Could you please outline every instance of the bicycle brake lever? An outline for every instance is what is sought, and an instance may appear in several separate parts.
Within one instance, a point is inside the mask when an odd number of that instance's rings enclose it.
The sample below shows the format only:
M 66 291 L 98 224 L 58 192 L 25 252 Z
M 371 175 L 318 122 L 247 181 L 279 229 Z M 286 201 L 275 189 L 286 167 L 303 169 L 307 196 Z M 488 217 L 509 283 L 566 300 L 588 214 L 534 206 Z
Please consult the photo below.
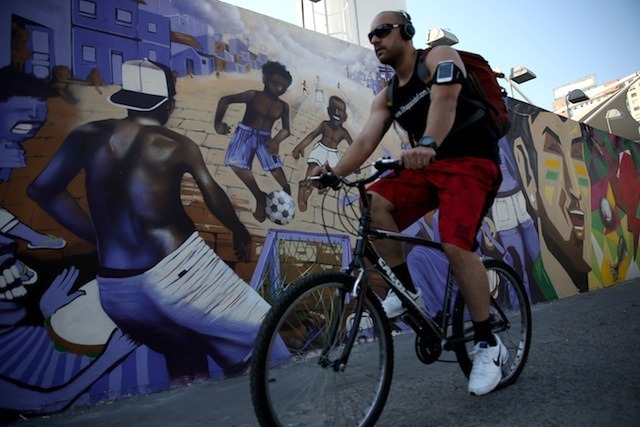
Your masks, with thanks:
M 384 157 L 377 159 L 374 163 L 374 168 L 379 171 L 382 172 L 386 171 L 391 170 L 398 172 L 404 168 L 400 164 L 400 159 L 396 158 L 388 158 Z
M 341 182 L 340 177 L 330 172 L 326 172 L 318 176 L 311 176 L 306 179 L 311 180 L 318 180 L 323 188 L 329 187 L 334 190 L 338 190 L 340 186 Z

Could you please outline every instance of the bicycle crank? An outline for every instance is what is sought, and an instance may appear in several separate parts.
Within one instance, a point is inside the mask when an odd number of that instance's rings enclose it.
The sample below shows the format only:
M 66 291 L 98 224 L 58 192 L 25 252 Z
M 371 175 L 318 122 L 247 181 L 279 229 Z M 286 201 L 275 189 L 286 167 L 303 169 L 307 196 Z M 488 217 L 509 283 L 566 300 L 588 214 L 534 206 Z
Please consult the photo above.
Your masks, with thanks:
M 442 352 L 442 347 L 440 341 L 434 336 L 430 334 L 416 334 L 415 348 L 418 359 L 425 364 L 431 364 L 438 360 Z

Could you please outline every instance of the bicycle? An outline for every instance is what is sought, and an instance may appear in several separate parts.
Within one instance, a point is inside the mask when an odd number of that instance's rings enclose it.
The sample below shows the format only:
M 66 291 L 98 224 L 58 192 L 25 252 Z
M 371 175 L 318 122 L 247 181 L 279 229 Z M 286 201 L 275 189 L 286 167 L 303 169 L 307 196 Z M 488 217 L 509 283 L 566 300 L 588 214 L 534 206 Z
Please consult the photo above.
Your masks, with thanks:
M 375 162 L 376 172 L 368 177 L 351 182 L 342 177 L 334 177 L 334 190 L 340 186 L 358 189 L 362 205 L 352 263 L 347 271 L 325 271 L 301 278 L 286 288 L 267 314 L 258 334 L 250 370 L 251 395 L 255 413 L 261 425 L 373 425 L 381 414 L 389 392 L 392 378 L 394 353 L 391 322 L 386 316 L 378 297 L 369 286 L 367 259 L 403 302 L 408 311 L 401 319 L 415 331 L 415 350 L 420 361 L 428 365 L 438 360 L 443 350 L 453 351 L 464 375 L 468 377 L 472 368 L 473 331 L 470 318 L 450 267 L 440 316 L 433 320 L 407 296 L 406 290 L 370 243 L 370 238 L 389 238 L 442 250 L 440 243 L 430 240 L 374 228 L 370 224 L 370 199 L 366 194 L 365 186 L 387 171 L 399 171 L 398 160 L 381 159 Z M 490 279 L 492 328 L 509 351 L 509 360 L 503 368 L 503 376 L 497 388 L 502 388 L 515 382 L 525 366 L 531 343 L 531 313 L 528 296 L 521 280 L 512 268 L 501 260 L 482 260 Z

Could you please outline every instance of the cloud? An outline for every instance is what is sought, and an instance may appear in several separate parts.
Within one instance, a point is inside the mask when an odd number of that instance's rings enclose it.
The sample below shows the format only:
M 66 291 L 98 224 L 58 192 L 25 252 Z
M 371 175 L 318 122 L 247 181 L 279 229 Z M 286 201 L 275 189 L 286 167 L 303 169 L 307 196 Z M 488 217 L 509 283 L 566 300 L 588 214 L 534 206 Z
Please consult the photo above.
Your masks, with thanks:
M 196 18 L 202 23 L 207 25 L 216 33 L 222 34 L 227 42 L 230 38 L 239 38 L 248 45 L 251 51 L 258 54 L 265 54 L 270 60 L 279 61 L 290 69 L 294 75 L 321 75 L 324 80 L 336 82 L 345 78 L 345 66 L 348 64 L 352 72 L 370 72 L 376 69 L 378 62 L 372 50 L 304 29 L 297 26 L 216 0 L 172 0 L 162 4 L 160 13 L 167 15 L 172 13 Z

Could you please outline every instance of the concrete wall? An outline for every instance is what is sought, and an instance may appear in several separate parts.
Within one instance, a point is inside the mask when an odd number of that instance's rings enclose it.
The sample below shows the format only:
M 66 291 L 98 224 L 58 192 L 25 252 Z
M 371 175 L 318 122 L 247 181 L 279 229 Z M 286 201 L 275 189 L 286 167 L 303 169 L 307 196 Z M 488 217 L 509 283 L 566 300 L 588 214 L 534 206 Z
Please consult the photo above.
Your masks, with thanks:
M 1 40 L 6 75 L 15 77 L 15 83 L 2 88 L 7 93 L 37 68 L 41 81 L 47 82 L 47 101 L 37 101 L 37 94 L 19 90 L 15 96 L 0 98 L 0 408 L 7 413 L 49 413 L 73 406 L 162 390 L 200 378 L 219 378 L 242 369 L 250 355 L 251 344 L 274 289 L 313 266 L 339 266 L 346 262 L 322 241 L 323 221 L 335 238 L 338 252 L 349 247 L 347 233 L 337 213 L 340 206 L 358 203 L 329 193 L 322 216 L 323 196 L 313 190 L 306 201 L 301 199 L 299 182 L 305 178 L 308 156 L 319 136 L 305 148 L 302 157 L 294 149 L 323 122 L 332 96 L 339 97 L 347 107 L 338 154 L 364 125 L 373 95 L 383 89 L 376 59 L 372 51 L 214 1 L 109 2 L 108 11 L 103 1 L 26 0 L 3 7 Z M 522 274 L 534 303 L 577 294 L 640 276 L 638 260 L 640 151 L 635 143 L 577 123 L 513 99 L 508 100 L 513 126 L 508 135 L 500 141 L 504 184 L 479 234 L 481 255 L 503 258 Z M 155 52 L 176 73 L 176 105 L 164 127 L 166 139 L 196 148 L 185 161 L 205 164 L 206 174 L 186 173 L 180 183 L 180 203 L 197 233 L 214 252 L 206 252 L 182 271 L 217 264 L 208 277 L 200 280 L 180 271 L 177 289 L 155 289 L 146 275 L 120 281 L 127 290 L 136 289 L 112 302 L 114 285 L 96 280 L 99 265 L 133 271 L 137 262 L 159 246 L 116 260 L 118 253 L 82 233 L 91 205 L 93 225 L 108 223 L 117 242 L 141 243 L 129 216 L 115 217 L 95 208 L 107 197 L 113 205 L 135 207 L 137 219 L 166 217 L 145 194 L 119 194 L 114 179 L 95 184 L 96 164 L 82 163 L 100 140 L 113 147 L 133 134 L 113 131 L 126 122 L 127 111 L 108 102 L 122 86 L 121 63 Z M 262 67 L 268 62 L 280 62 L 290 72 L 293 82 L 272 107 L 281 109 L 270 131 L 272 137 L 288 126 L 290 134 L 277 147 L 281 165 L 267 172 L 256 160 L 242 173 L 224 164 L 232 134 L 218 133 L 212 123 L 221 98 L 238 101 L 230 104 L 223 119 L 235 131 L 247 112 L 247 101 L 264 90 Z M 282 225 L 270 221 L 257 206 L 262 193 L 289 189 L 297 208 L 292 222 Z M 421 249 L 409 248 L 409 262 L 418 281 L 426 290 L 447 270 L 440 258 Z M 35 179 L 68 197 L 59 209 L 27 194 Z M 372 157 L 397 154 L 403 143 L 402 131 L 390 131 Z M 406 231 L 434 236 L 438 215 L 429 214 Z M 238 257 L 238 236 L 246 229 L 252 240 L 245 257 Z M 168 276 L 172 268 L 162 263 L 151 271 Z M 134 158 L 164 165 L 160 157 Z M 132 176 L 123 181 L 132 186 L 142 177 Z M 232 287 L 233 299 L 219 296 Z M 149 269 L 148 261 L 139 261 L 139 268 Z M 285 247 L 278 239 L 296 243 Z

